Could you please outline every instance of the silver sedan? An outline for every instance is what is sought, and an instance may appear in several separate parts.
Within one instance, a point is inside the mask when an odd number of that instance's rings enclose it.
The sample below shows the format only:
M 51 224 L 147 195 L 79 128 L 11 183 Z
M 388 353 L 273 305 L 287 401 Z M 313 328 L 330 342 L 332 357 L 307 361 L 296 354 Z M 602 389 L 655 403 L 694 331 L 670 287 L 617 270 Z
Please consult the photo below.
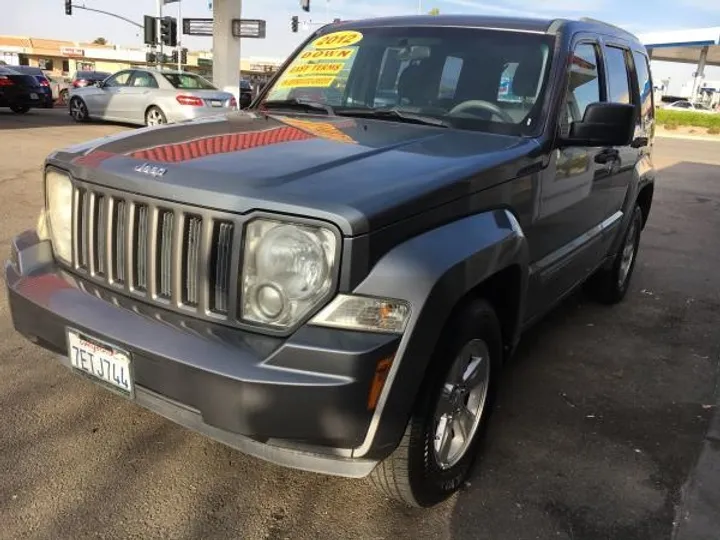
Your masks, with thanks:
M 215 115 L 238 107 L 233 94 L 219 90 L 205 79 L 193 73 L 150 69 L 126 69 L 118 72 L 95 85 L 71 89 L 68 106 L 70 115 L 78 122 L 84 122 L 90 118 L 143 125 L 156 125 L 177 122 Z

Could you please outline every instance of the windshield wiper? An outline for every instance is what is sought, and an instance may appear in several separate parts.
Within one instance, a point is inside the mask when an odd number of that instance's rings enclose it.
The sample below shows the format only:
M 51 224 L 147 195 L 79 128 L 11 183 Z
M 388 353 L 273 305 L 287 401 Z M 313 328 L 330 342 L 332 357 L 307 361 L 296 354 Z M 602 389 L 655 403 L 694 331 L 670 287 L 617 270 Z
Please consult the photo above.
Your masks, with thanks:
M 292 99 L 276 100 L 271 100 L 263 102 L 260 106 L 269 109 L 285 109 L 309 111 L 323 111 L 328 115 L 335 115 L 333 108 L 331 106 L 316 102 L 303 100 L 296 98 L 290 98 Z
M 343 116 L 348 116 L 394 120 L 412 123 L 448 128 L 452 125 L 441 119 L 395 108 L 367 109 L 359 108 L 357 109 L 344 109 L 337 114 Z

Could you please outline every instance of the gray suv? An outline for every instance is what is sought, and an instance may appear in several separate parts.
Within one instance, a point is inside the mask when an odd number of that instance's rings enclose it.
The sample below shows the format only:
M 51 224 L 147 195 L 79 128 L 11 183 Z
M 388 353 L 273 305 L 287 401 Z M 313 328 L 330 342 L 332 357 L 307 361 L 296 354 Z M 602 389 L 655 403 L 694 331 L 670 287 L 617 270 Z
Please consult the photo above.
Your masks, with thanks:
M 345 477 L 370 477 L 384 493 L 412 506 L 432 506 L 454 493 L 469 475 L 493 402 L 501 368 L 515 350 L 522 332 L 581 284 L 600 302 L 617 303 L 626 295 L 653 197 L 654 173 L 651 153 L 654 127 L 652 83 L 646 50 L 631 33 L 594 20 L 535 20 L 456 16 L 422 16 L 345 22 L 322 27 L 303 43 L 247 110 L 161 128 L 146 128 L 58 150 L 47 158 L 44 174 L 45 206 L 36 229 L 15 237 L 5 274 L 15 329 L 51 352 L 76 373 L 178 423 L 259 458 L 290 467 Z

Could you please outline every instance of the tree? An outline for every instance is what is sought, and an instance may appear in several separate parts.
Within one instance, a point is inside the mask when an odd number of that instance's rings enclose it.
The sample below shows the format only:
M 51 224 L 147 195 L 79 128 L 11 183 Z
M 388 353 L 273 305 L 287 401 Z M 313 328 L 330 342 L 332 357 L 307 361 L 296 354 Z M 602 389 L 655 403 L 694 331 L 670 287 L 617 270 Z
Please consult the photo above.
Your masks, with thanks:
M 98 45 L 105 45 L 107 44 L 107 40 L 103 37 L 98 37 L 91 43 Z
M 440 14 L 440 12 L 439 8 L 432 8 L 428 13 L 429 15 L 436 16 Z

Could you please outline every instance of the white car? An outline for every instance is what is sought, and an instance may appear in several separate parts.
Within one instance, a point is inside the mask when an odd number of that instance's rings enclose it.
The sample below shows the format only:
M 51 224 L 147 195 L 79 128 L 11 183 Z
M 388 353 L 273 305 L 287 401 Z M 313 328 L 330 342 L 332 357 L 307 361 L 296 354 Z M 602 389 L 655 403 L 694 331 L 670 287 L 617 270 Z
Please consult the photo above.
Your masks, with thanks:
M 663 108 L 670 110 L 681 110 L 694 112 L 707 113 L 712 114 L 716 112 L 705 105 L 691 102 L 686 100 L 679 100 L 668 105 Z
M 98 83 L 84 87 L 71 89 L 68 106 L 70 115 L 79 122 L 95 119 L 129 123 L 149 126 L 177 122 L 215 115 L 238 108 L 236 99 L 232 93 L 221 91 L 204 78 L 189 72 L 134 68 L 120 71 Z

